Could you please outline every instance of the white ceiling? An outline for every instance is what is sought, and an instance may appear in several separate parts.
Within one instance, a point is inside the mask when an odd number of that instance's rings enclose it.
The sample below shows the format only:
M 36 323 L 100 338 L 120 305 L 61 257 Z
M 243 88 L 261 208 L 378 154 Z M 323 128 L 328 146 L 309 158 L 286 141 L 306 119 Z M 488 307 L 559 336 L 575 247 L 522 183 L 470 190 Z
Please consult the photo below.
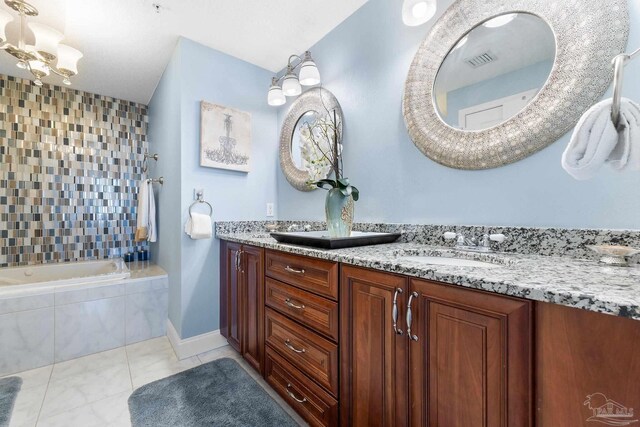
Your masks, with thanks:
M 290 54 L 304 52 L 369 0 L 116 0 L 28 0 L 40 10 L 40 16 L 32 19 L 52 26 L 65 34 L 64 42 L 82 51 L 85 57 L 79 61 L 79 75 L 73 78 L 73 88 L 148 104 L 180 35 L 274 72 L 283 69 Z M 0 73 L 30 78 L 30 73 L 15 67 L 16 61 L 8 54 L 0 52 Z M 15 19 L 8 27 L 10 41 L 17 40 L 19 20 Z M 60 85 L 60 79 L 49 77 L 44 81 Z M 153 3 L 161 4 L 160 13 L 156 13 Z M 9 9 L 2 1 L 0 7 Z

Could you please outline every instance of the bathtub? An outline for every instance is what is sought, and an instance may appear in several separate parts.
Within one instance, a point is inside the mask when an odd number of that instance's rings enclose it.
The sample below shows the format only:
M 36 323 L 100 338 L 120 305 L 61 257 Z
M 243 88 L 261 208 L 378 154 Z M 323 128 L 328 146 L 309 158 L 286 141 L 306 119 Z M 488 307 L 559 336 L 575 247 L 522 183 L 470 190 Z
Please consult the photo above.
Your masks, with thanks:
M 122 259 L 45 264 L 35 266 L 0 268 L 0 377 L 107 350 L 165 335 L 168 306 L 168 276 L 160 267 L 147 263 L 124 263 Z
M 0 296 L 32 293 L 39 290 L 68 288 L 80 285 L 90 286 L 113 281 L 122 280 L 130 277 L 130 272 L 125 262 L 121 259 L 77 262 L 57 263 L 17 267 L 0 268 Z

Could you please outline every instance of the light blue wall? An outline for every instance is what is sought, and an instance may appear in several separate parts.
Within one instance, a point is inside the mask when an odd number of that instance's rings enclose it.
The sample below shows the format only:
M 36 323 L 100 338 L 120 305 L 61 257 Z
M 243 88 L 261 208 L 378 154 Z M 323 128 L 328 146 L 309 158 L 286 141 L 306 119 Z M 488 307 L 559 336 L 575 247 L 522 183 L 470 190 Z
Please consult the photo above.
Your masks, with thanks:
M 268 71 L 183 38 L 180 44 L 182 52 L 182 174 L 181 225 L 188 218 L 188 207 L 193 201 L 193 188 L 204 188 L 206 200 L 214 206 L 214 220 L 266 220 L 266 202 L 276 202 L 277 146 L 277 112 L 266 104 L 266 94 L 272 76 Z M 183 313 L 182 338 L 189 337 L 219 328 L 219 240 L 206 240 L 194 241 L 181 232 L 180 244 L 182 248 L 182 309 Z M 252 171 L 245 173 L 199 167 L 200 124 L 200 104 L 202 100 L 235 108 L 252 114 Z
M 595 179 L 584 182 L 575 181 L 560 168 L 560 157 L 568 141 L 568 135 L 540 152 L 522 161 L 501 168 L 484 171 L 459 171 L 438 165 L 421 154 L 409 139 L 401 113 L 403 86 L 414 53 L 430 29 L 431 24 L 413 28 L 404 26 L 401 19 L 401 2 L 385 0 L 371 0 L 311 49 L 321 72 L 324 86 L 333 92 L 341 103 L 345 116 L 345 172 L 360 189 L 360 201 L 356 203 L 356 220 L 394 222 L 616 228 L 639 228 L 640 194 L 640 173 L 621 173 L 605 170 Z M 278 219 L 322 219 L 325 192 L 320 190 L 310 193 L 297 192 L 278 171 Z M 640 102 L 640 60 L 629 64 L 626 71 L 625 95 Z M 632 1 L 630 5 L 632 20 L 629 49 L 640 47 L 640 2 Z M 439 15 L 452 2 L 439 1 Z M 280 124 L 287 108 L 282 106 L 279 115 Z
M 176 329 L 180 331 L 182 324 L 181 289 L 180 283 L 181 267 L 181 250 L 179 246 L 169 243 L 179 241 L 181 216 L 176 204 L 181 195 L 181 161 L 180 138 L 181 127 L 180 114 L 180 102 L 181 48 L 177 45 L 151 100 L 149 106 L 149 151 L 160 155 L 158 163 L 150 161 L 149 177 L 165 177 L 165 185 L 155 187 L 156 203 L 158 223 L 158 241 L 150 246 L 152 260 L 160 265 L 167 271 L 169 278 L 169 318 Z
M 163 173 L 167 182 L 158 193 L 160 226 L 158 244 L 154 246 L 154 259 L 169 272 L 170 280 L 170 320 L 183 339 L 219 329 L 219 240 L 191 240 L 183 231 L 183 226 L 188 217 L 188 209 L 194 199 L 194 189 L 204 189 L 205 199 L 214 206 L 214 220 L 255 220 L 266 219 L 266 202 L 276 202 L 277 146 L 277 112 L 266 105 L 266 94 L 271 76 L 268 71 L 186 39 L 181 39 L 150 104 L 150 148 L 160 154 L 156 176 Z M 252 117 L 252 171 L 245 173 L 200 167 L 200 104 L 202 100 L 249 112 Z M 196 209 L 206 212 L 207 208 L 202 206 Z
M 524 68 L 448 92 L 447 97 L 447 115 L 444 120 L 455 127 L 459 127 L 459 110 L 496 100 L 530 90 L 542 88 L 553 66 L 553 62 L 549 61 L 542 61 Z
M 401 114 L 401 100 L 404 81 L 414 53 L 431 26 L 412 28 L 402 25 L 399 3 L 386 0 L 370 0 L 367 4 L 312 48 L 326 87 L 336 94 L 345 112 L 345 165 L 348 175 L 361 191 L 361 198 L 356 207 L 356 221 L 619 228 L 638 228 L 637 213 L 640 208 L 640 174 L 604 171 L 595 179 L 585 182 L 574 181 L 560 167 L 560 156 L 568 140 L 568 135 L 544 150 L 518 163 L 487 171 L 458 171 L 441 166 L 424 157 L 409 140 Z M 195 188 L 204 188 L 206 199 L 214 205 L 214 220 L 265 220 L 265 203 L 276 200 L 277 219 L 322 219 L 325 191 L 302 193 L 293 189 L 282 176 L 277 159 L 278 129 L 286 110 L 267 107 L 265 99 L 271 73 L 188 40 L 181 39 L 150 103 L 150 150 L 161 154 L 160 162 L 152 169 L 152 176 L 164 175 L 166 183 L 157 193 L 159 217 L 159 243 L 152 246 L 152 256 L 170 275 L 170 319 L 183 339 L 219 328 L 219 244 L 218 240 L 192 241 L 182 231 Z M 251 112 L 253 122 L 253 170 L 248 174 L 199 167 L 199 104 L 201 99 Z M 632 78 L 640 73 L 640 62 L 628 64 L 625 96 L 640 100 L 640 79 Z M 630 47 L 640 46 L 640 4 L 631 3 L 632 24 Z M 440 2 L 440 14 L 450 2 Z

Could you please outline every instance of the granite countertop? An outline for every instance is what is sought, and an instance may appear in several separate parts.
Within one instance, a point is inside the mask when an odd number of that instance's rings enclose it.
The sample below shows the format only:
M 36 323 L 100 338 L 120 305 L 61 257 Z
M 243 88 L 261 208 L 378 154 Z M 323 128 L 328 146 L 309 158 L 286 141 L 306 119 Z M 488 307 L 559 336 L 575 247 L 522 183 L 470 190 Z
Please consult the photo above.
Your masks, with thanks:
M 278 243 L 266 233 L 225 233 L 216 235 L 219 239 L 297 254 L 426 279 L 523 298 L 551 303 L 640 320 L 640 266 L 626 267 L 610 267 L 591 260 L 535 255 L 508 254 L 504 253 L 480 254 L 458 251 L 448 248 L 412 243 L 400 243 L 331 250 Z M 496 265 L 490 268 L 431 265 L 398 259 L 403 256 L 420 255 L 450 255 L 458 257 L 492 262 Z

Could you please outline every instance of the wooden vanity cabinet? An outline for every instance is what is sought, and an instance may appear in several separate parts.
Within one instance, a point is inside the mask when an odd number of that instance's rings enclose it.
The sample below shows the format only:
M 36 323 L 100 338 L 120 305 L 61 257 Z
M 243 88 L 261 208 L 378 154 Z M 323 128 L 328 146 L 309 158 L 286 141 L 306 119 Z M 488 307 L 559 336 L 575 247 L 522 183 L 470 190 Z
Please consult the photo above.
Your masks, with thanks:
M 221 312 L 221 334 L 226 337 L 230 345 L 240 353 L 250 365 L 259 372 L 263 372 L 264 346 L 264 251 L 260 248 L 225 241 L 221 241 L 221 277 L 220 290 Z
M 263 249 L 250 246 L 243 246 L 240 256 L 241 274 L 242 279 L 241 295 L 243 314 L 243 339 L 242 354 L 245 359 L 251 365 L 259 372 L 262 372 L 263 367 L 264 349 L 264 298 Z
M 236 351 L 241 352 L 241 319 L 239 294 L 240 286 L 239 282 L 240 278 L 240 273 L 237 264 L 239 254 L 242 246 L 236 243 L 225 241 L 221 241 L 220 248 L 220 266 L 221 270 L 220 291 L 220 326 L 221 334 L 226 338 L 228 342 Z
M 221 334 L 311 426 L 476 427 L 537 427 L 591 425 L 601 410 L 613 410 L 621 421 L 635 421 L 633 409 L 640 407 L 640 322 L 548 303 L 535 303 L 522 299 L 286 253 L 223 241 L 221 245 Z
M 312 426 L 333 427 L 338 425 L 338 402 L 340 382 L 339 371 L 339 344 L 338 263 L 282 252 L 267 250 L 265 254 L 265 352 L 266 350 L 264 379 Z
M 527 301 L 423 280 L 411 279 L 409 287 L 411 302 L 412 326 L 409 340 L 409 399 L 411 403 L 409 417 L 411 426 L 473 426 L 500 427 L 532 425 L 531 342 L 531 303 Z
M 397 323 L 398 333 L 393 330 L 393 306 L 394 296 L 398 307 L 398 313 L 404 313 L 408 282 L 406 277 L 342 265 L 340 303 L 341 317 L 341 426 L 406 426 L 408 421 L 408 361 L 407 354 L 408 344 L 404 330 L 404 318 L 399 318 Z
M 638 425 L 640 402 L 640 321 L 549 303 L 537 302 L 535 306 L 536 334 L 535 341 L 536 367 L 535 371 L 536 397 L 536 426 L 541 427 L 553 426 Z M 616 415 L 607 416 L 609 411 Z
M 531 425 L 531 304 L 527 301 L 476 291 L 355 267 L 343 266 L 341 277 L 341 379 L 341 421 L 343 426 L 430 426 L 463 427 L 474 426 L 499 427 Z M 408 330 L 409 297 L 411 306 L 411 331 Z M 394 298 L 398 315 L 394 327 Z

